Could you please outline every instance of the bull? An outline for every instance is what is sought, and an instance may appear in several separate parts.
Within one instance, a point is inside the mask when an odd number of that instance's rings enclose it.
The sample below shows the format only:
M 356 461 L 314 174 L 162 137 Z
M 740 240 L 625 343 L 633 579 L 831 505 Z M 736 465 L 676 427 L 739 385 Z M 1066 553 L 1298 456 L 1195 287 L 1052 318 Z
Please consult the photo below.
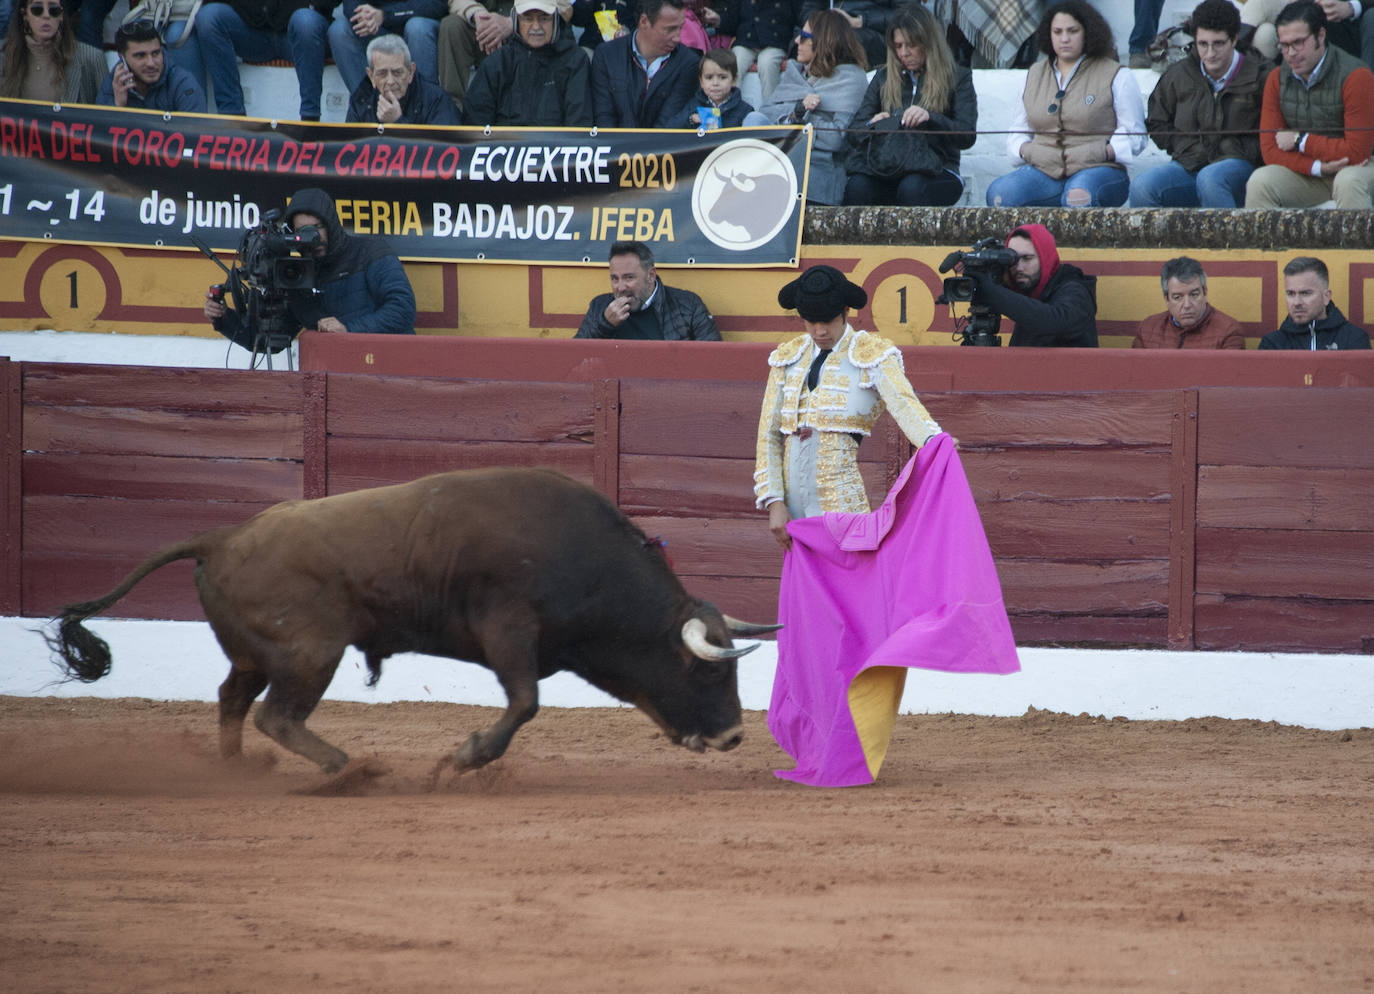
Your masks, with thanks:
M 373 686 L 388 655 L 412 651 L 480 663 L 495 672 L 508 700 L 505 710 L 489 728 L 471 734 L 452 759 L 459 772 L 482 767 L 503 755 L 517 729 L 538 712 L 538 680 L 564 669 L 645 712 L 673 742 L 696 751 L 732 749 L 743 739 L 735 659 L 758 646 L 733 647 L 731 633 L 758 635 L 777 627 L 739 622 L 687 594 L 661 549 L 597 491 L 551 470 L 487 469 L 442 473 L 403 484 L 275 505 L 239 525 L 216 528 L 158 550 L 104 597 L 64 607 L 48 640 L 67 677 L 91 683 L 110 672 L 111 650 L 81 622 L 115 604 L 150 573 L 173 561 L 195 559 L 195 580 L 204 613 L 232 668 L 219 689 L 219 750 L 225 759 L 240 755 L 244 720 L 255 698 L 267 691 L 253 718 L 260 732 L 332 773 L 344 768 L 349 756 L 305 727 L 349 644 L 363 651 Z
M 786 177 L 767 173 L 756 176 L 733 172 L 727 175 L 715 167 L 714 174 L 725 185 L 708 211 L 708 219 L 715 223 L 730 223 L 745 229 L 750 238 L 758 238 L 776 223 L 791 208 L 791 185 Z

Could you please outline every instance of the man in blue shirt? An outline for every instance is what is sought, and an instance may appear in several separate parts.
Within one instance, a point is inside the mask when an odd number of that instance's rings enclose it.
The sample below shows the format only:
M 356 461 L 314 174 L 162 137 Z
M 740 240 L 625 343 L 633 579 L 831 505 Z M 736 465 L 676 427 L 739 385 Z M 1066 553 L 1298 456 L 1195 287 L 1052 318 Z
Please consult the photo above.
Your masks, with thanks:
M 206 113 L 207 107 L 205 95 L 196 80 L 185 70 L 166 63 L 161 39 L 151 22 L 141 21 L 119 29 L 116 35 L 115 45 L 120 58 L 102 84 L 97 95 L 97 103 L 122 107 L 198 113 Z
M 592 69 L 593 116 L 596 127 L 647 128 L 672 127 L 672 121 L 694 97 L 697 86 L 699 55 L 695 50 L 679 43 L 685 16 L 682 0 L 642 0 L 637 25 L 632 32 L 598 46 L 593 54 Z

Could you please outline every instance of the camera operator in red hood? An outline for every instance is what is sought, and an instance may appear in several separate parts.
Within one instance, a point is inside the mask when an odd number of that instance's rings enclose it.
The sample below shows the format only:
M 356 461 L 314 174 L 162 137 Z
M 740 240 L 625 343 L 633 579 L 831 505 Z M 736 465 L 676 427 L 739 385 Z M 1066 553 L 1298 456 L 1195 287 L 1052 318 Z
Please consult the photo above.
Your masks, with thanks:
M 1044 225 L 1027 223 L 1011 231 L 1005 245 L 1017 255 L 1017 261 L 1006 272 L 1001 283 L 980 270 L 966 273 L 976 284 L 978 298 L 993 310 L 1012 319 L 1014 324 L 1009 346 L 1064 347 L 1097 347 L 1095 277 L 1085 274 L 1076 266 L 1061 262 L 1053 236 Z

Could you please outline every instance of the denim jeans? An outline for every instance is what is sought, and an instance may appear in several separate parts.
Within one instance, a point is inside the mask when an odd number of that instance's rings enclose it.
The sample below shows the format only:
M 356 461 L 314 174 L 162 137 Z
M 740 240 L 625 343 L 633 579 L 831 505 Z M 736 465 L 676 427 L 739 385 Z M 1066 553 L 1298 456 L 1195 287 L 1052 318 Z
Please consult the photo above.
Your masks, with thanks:
M 844 193 L 844 205 L 947 206 L 957 203 L 963 192 L 963 183 L 959 176 L 947 170 L 943 170 L 936 174 L 909 173 L 899 177 L 882 178 L 859 173 L 849 174 Z
M 322 81 L 327 40 L 328 20 L 310 7 L 304 7 L 292 12 L 286 32 L 281 34 L 250 29 L 228 3 L 206 3 L 199 10 L 193 30 L 199 38 L 201 54 L 213 88 L 217 111 L 222 114 L 243 115 L 245 111 L 237 58 L 255 62 L 285 59 L 294 62 L 300 98 L 301 119 L 319 119 L 321 109 Z
M 1158 24 L 1164 4 L 1164 0 L 1134 0 L 1134 25 L 1129 37 L 1128 48 L 1130 53 L 1145 53 L 1149 43 L 1159 32 Z
M 1089 167 L 1061 181 L 1052 178 L 1033 166 L 1027 164 L 995 180 L 987 188 L 986 201 L 988 206 L 1097 207 L 1120 206 L 1126 202 L 1131 187 L 1126 169 L 1106 165 Z M 1088 195 L 1087 202 L 1071 203 L 1074 191 L 1085 191 Z
M 1132 207 L 1189 207 L 1234 208 L 1244 206 L 1246 182 L 1256 166 L 1246 160 L 1237 158 L 1224 158 L 1191 173 L 1174 160 L 1141 173 L 1131 182 L 1130 203 Z
M 180 46 L 173 45 L 182 35 L 187 22 L 183 20 L 169 22 L 165 30 L 164 43 L 164 56 L 167 64 L 179 67 L 191 75 L 203 91 L 207 89 L 206 70 L 200 48 L 200 33 L 194 26 L 190 37 Z M 200 23 L 198 13 L 196 24 Z
M 366 47 L 373 37 L 361 38 L 354 32 L 345 12 L 345 5 L 341 3 L 335 10 L 333 19 L 328 28 L 328 44 L 343 83 L 350 94 L 364 81 L 366 70 Z M 438 80 L 437 53 L 439 21 L 431 18 L 412 16 L 405 22 L 402 32 L 418 74 L 432 80 Z

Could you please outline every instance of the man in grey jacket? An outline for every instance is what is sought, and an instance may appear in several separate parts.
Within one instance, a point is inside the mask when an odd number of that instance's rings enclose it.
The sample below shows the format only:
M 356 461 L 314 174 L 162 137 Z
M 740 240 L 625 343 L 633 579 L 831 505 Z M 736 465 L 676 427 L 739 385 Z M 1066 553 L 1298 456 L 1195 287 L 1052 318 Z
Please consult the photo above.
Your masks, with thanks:
M 575 337 L 629 340 L 689 340 L 720 341 L 720 335 L 713 318 L 698 295 L 687 291 L 666 287 L 658 278 L 651 250 L 641 242 L 627 241 L 613 243 L 608 256 L 612 292 L 594 297 Z

